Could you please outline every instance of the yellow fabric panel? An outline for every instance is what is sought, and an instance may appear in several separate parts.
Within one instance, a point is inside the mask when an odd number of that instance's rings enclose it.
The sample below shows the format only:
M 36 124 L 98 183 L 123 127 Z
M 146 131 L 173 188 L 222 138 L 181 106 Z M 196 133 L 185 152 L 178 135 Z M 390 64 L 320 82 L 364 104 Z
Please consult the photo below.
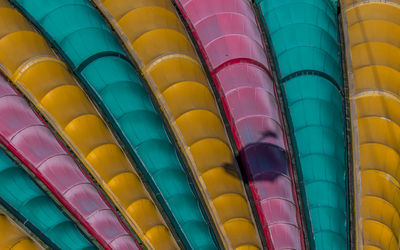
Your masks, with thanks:
M 145 65 L 149 64 L 151 61 L 162 55 L 170 53 L 172 51 L 176 54 L 182 54 L 187 55 L 191 57 L 195 57 L 195 54 L 191 46 L 190 42 L 184 34 L 175 30 L 169 29 L 155 29 L 144 34 L 132 43 L 133 48 L 134 48 L 141 60 Z M 154 45 L 154 41 L 157 41 L 157 46 Z
M 364 0 L 344 0 L 344 6 L 347 10 L 347 8 L 351 8 L 352 6 L 357 5 L 363 3 L 365 4 L 367 1 L 370 2 L 383 2 L 387 0 L 366 0 L 368 1 Z M 394 3 L 400 4 L 400 0 L 388 0 Z
M 170 123 L 177 138 L 181 148 L 189 160 L 192 173 L 209 209 L 213 215 L 214 221 L 226 248 L 234 248 L 246 245 L 260 248 L 261 244 L 253 220 L 246 195 L 237 165 L 234 159 L 221 117 L 207 79 L 193 47 L 170 1 L 166 0 L 105 0 L 103 6 L 99 0 L 95 2 L 110 20 L 122 37 L 127 37 L 128 41 L 124 40 L 126 46 L 141 68 Z M 234 201 L 237 206 L 227 206 L 230 201 Z
M 131 11 L 122 17 L 118 22 L 120 26 L 124 31 L 130 41 L 135 41 L 142 35 L 149 31 L 156 29 L 171 29 L 183 33 L 184 29 L 179 20 L 177 16 L 172 12 L 163 8 L 155 6 L 145 6 Z M 142 25 L 130 25 L 133 23 L 139 23 Z
M 361 67 L 372 65 L 382 65 L 390 67 L 398 71 L 400 70 L 400 48 L 386 43 L 376 42 L 366 42 L 352 47 L 352 54 L 351 52 L 352 58 L 353 68 L 357 69 Z
M 393 250 L 398 250 L 397 245 L 398 247 L 398 243 L 392 231 L 385 225 L 379 222 L 371 220 L 364 220 L 363 223 L 363 228 L 365 228 L 365 234 L 369 236 L 367 242 L 365 242 L 366 244 L 371 245 L 377 245 L 381 247 L 382 249 Z
M 0 3 L 0 16 L 5 17 L 4 22 L 0 22 L 0 39 L 6 35 L 13 32 L 21 30 L 32 31 L 34 31 L 26 20 L 20 18 L 21 14 L 17 11 L 13 9 L 7 8 L 1 8 L 3 7 Z
M 251 248 L 257 247 L 256 243 L 257 243 L 256 233 L 255 230 L 254 225 L 251 224 L 249 220 L 247 220 L 239 218 L 235 218 L 230 220 L 225 223 L 224 222 L 224 227 L 227 233 L 231 240 L 233 246 L 235 246 L 235 249 L 238 248 L 250 247 Z
M 234 159 L 229 147 L 222 141 L 215 138 L 208 138 L 200 141 L 191 145 L 190 150 L 192 153 L 194 160 L 197 164 L 199 172 L 203 173 L 217 166 L 221 166 L 228 163 L 233 165 Z M 208 156 L 214 152 L 218 152 L 218 155 L 214 156 L 212 161 L 209 160 Z
M 105 191 L 106 191 L 147 247 L 151 249 L 155 248 L 153 242 L 162 249 L 176 249 L 177 245 L 163 218 L 160 214 L 146 188 L 138 176 L 132 164 L 127 157 L 93 104 L 79 86 L 73 75 L 69 72 L 67 66 L 57 58 L 44 39 L 39 34 L 32 31 L 18 31 L 25 19 L 20 15 L 15 17 L 16 21 L 12 21 L 13 15 L 0 16 L 0 23 L 6 18 L 9 24 L 16 27 L 10 28 L 11 33 L 5 35 L 0 41 L 0 61 L 8 70 L 7 74 L 14 82 L 45 116 L 53 126 L 75 152 Z M 141 206 L 131 209 L 139 201 L 145 201 L 147 206 Z M 141 216 L 145 214 L 149 215 L 144 221 Z M 149 234 L 152 240 L 145 235 Z
M 383 20 L 397 24 L 400 24 L 400 9 L 392 5 L 381 2 L 373 2 L 369 3 L 366 3 L 354 8 L 348 10 L 346 14 L 347 16 L 347 22 L 349 27 L 356 23 L 367 20 Z
M 345 44 L 350 57 L 348 63 L 353 74 L 353 81 L 350 81 L 350 96 L 352 109 L 356 111 L 352 115 L 353 126 L 357 141 L 353 145 L 354 156 L 359 159 L 355 161 L 355 201 L 359 203 L 356 209 L 356 225 L 358 249 L 374 250 L 379 249 L 399 249 L 400 221 L 400 105 L 400 9 L 399 0 L 390 1 L 398 4 L 386 3 L 382 1 L 369 2 L 358 0 L 344 0 L 346 24 L 344 35 L 348 35 L 349 44 Z
M 376 197 L 381 199 L 386 202 L 381 205 L 387 206 L 386 210 L 390 211 L 392 207 L 399 211 L 400 205 L 400 193 L 399 188 L 382 175 L 377 174 L 370 171 L 363 171 L 361 174 L 361 181 L 366 184 L 362 192 L 363 196 L 367 196 Z M 374 215 L 375 218 L 379 216 Z M 370 219 L 369 217 L 364 219 Z
M 64 128 L 65 132 L 74 143 L 76 147 L 80 149 L 81 153 L 85 156 L 89 154 L 93 150 L 97 147 L 106 144 L 114 144 L 113 139 L 106 126 L 99 116 L 95 115 L 82 115 L 70 121 L 70 123 Z
M 370 116 L 382 116 L 391 120 L 400 125 L 400 99 L 393 95 L 384 92 L 378 91 L 374 93 L 369 93 L 360 97 L 356 99 L 357 110 L 357 114 L 358 118 Z
M 125 15 L 131 11 L 137 8 L 149 6 L 158 6 L 171 11 L 173 12 L 175 8 L 171 5 L 170 0 L 105 0 L 103 4 L 107 9 L 113 17 L 115 20 L 119 20 Z
M 397 249 L 398 245 L 397 239 L 394 238 L 395 232 L 399 232 L 399 225 L 398 218 L 400 206 L 400 188 L 398 170 L 389 165 L 394 159 L 395 162 L 397 158 L 385 160 L 384 158 L 374 158 L 376 155 L 367 155 L 373 150 L 380 150 L 379 153 L 388 156 L 394 155 L 391 151 L 399 146 L 400 134 L 400 129 L 398 125 L 391 121 L 378 117 L 367 117 L 359 119 L 358 123 L 359 127 L 359 140 L 363 148 L 360 152 L 361 164 L 372 158 L 376 165 L 372 165 L 366 170 L 367 166 L 360 165 L 362 169 L 361 176 L 361 186 L 362 198 L 361 202 L 362 230 L 365 244 L 379 245 L 384 249 Z M 365 224 L 365 219 L 378 221 L 373 223 Z M 379 165 L 380 162 L 389 162 L 388 166 Z M 380 146 L 375 146 L 379 143 L 384 144 Z M 382 148 L 388 148 L 384 151 Z M 372 197 L 373 203 L 369 197 Z
M 55 88 L 51 90 L 41 99 L 41 103 L 54 119 L 58 121 L 60 126 L 64 127 L 74 119 L 77 118 L 83 114 L 91 114 L 96 115 L 96 111 L 92 105 L 88 100 L 85 95 L 79 87 L 75 85 L 63 85 Z
M 146 71 L 151 77 L 151 78 L 157 85 L 158 90 L 162 93 L 169 87 L 179 82 L 190 81 L 198 82 L 204 84 L 208 88 L 207 82 L 207 78 L 203 72 L 200 64 L 196 61 L 189 57 L 185 56 L 177 55 L 166 57 L 169 59 L 163 61 L 164 63 L 155 62 L 155 63 L 147 67 Z
M 400 145 L 400 126 L 391 121 L 381 117 L 369 117 L 367 118 L 363 118 L 358 120 L 359 134 L 359 140 L 360 144 L 366 143 L 377 142 L 382 143 L 395 149 L 398 149 Z
M 76 82 L 72 75 L 68 71 L 65 64 L 59 60 L 53 57 L 40 57 L 38 58 L 34 58 L 28 63 L 24 65 L 24 68 L 20 68 L 18 72 L 15 72 L 12 77 L 13 82 L 18 80 L 24 83 L 24 87 L 31 95 L 36 97 L 40 102 L 44 96 L 51 90 L 59 86 L 63 86 L 71 84 L 74 86 Z
M 374 178 L 379 179 L 384 179 L 389 183 L 395 187 L 398 188 L 400 187 L 400 184 L 395 177 L 383 171 L 379 170 L 363 170 L 362 173 L 362 175 L 367 174 L 371 176 L 374 176 Z
M 218 110 L 214 104 L 214 98 L 212 94 L 207 87 L 200 83 L 191 81 L 185 81 L 173 85 L 168 88 L 163 92 L 163 96 L 170 109 L 173 116 L 176 119 L 188 110 L 195 109 L 200 109 L 207 110 L 213 113 L 217 114 Z
M 25 250 L 34 249 L 38 249 L 37 245 L 31 240 L 29 239 L 22 239 L 11 248 L 11 250 Z
M 87 155 L 86 160 L 97 170 L 98 174 L 102 177 L 105 182 L 109 183 L 111 189 L 113 189 L 111 183 L 112 183 L 111 179 L 118 177 L 118 173 L 124 173 L 129 163 L 122 150 L 118 145 L 112 144 L 106 144 L 98 147 L 94 149 Z M 136 189 L 135 195 L 139 193 L 140 189 Z M 107 158 L 101 157 L 103 155 L 107 155 Z M 121 200 L 122 204 L 124 202 Z
M 159 226 L 152 227 L 151 229 L 146 232 L 145 236 L 147 237 L 154 247 L 154 249 L 174 249 L 174 245 L 167 245 L 170 241 L 170 234 L 167 228 L 159 225 Z
M 388 43 L 397 47 L 400 47 L 400 25 L 390 22 L 381 20 L 369 20 L 354 24 L 349 28 L 350 44 L 352 47 L 357 44 L 363 43 L 367 41 L 384 42 Z
M 0 249 L 17 249 L 36 250 L 41 248 L 34 242 L 30 239 L 28 235 L 15 225 L 10 220 L 6 215 L 0 214 L 0 236 L 1 234 L 0 243 Z
M 379 197 L 373 196 L 365 196 L 361 199 L 364 205 L 361 209 L 361 215 L 365 218 L 374 218 L 374 220 L 378 221 L 383 224 L 387 226 L 393 233 L 388 233 L 394 235 L 399 235 L 400 231 L 400 219 L 399 214 L 395 208 L 390 203 L 383 199 Z
M 217 116 L 213 113 L 209 111 L 205 110 L 196 109 L 185 113 L 178 118 L 176 122 L 187 144 L 191 145 L 203 139 L 212 138 L 217 138 L 226 143 L 229 143 L 226 137 L 223 125 Z
M 109 181 L 109 185 L 113 192 L 121 199 L 121 203 L 126 209 L 131 204 L 137 200 L 146 198 L 146 194 L 141 187 L 141 182 L 139 178 L 135 175 L 130 172 L 125 172 L 114 177 Z M 134 192 L 134 196 L 132 190 L 137 190 L 137 192 Z
M 16 31 L 18 32 L 11 33 L 4 36 L 0 39 L 0 60 L 1 64 L 5 66 L 8 71 L 7 73 L 11 75 L 16 71 L 18 67 L 22 65 L 28 59 L 38 55 L 46 55 L 50 56 L 54 54 L 53 53 L 42 36 L 32 31 Z
M 354 70 L 353 73 L 355 85 L 354 86 L 355 94 L 359 93 L 363 90 L 374 89 L 379 89 L 387 91 L 400 96 L 400 72 L 391 67 L 380 65 L 371 65 L 373 66 L 368 66 Z
M 242 215 L 246 219 L 251 220 L 251 216 L 248 210 L 247 209 L 247 203 L 244 197 L 240 195 L 234 194 L 227 194 L 219 196 L 217 198 L 213 199 L 213 201 L 218 212 L 221 216 L 221 220 L 223 224 L 227 221 L 236 217 L 236 209 L 240 207 L 240 211 L 244 211 L 246 213 Z
M 141 199 L 134 202 L 128 207 L 128 211 L 132 214 L 133 214 L 136 221 L 143 226 L 144 231 L 148 231 L 152 228 L 158 225 L 158 220 L 159 220 L 157 212 L 153 204 L 147 199 Z
M 362 154 L 363 156 L 360 161 L 361 170 L 380 170 L 387 173 L 392 176 L 398 180 L 400 180 L 400 168 L 397 166 L 400 166 L 400 157 L 397 151 L 394 149 L 385 145 L 376 143 L 370 143 L 364 144 L 359 147 L 361 156 Z
M 202 177 L 208 188 L 211 198 L 214 199 L 220 197 L 221 195 L 233 193 L 234 194 L 241 194 L 241 184 L 237 177 L 236 171 L 229 171 L 229 169 L 222 167 L 218 167 L 210 170 L 202 174 Z

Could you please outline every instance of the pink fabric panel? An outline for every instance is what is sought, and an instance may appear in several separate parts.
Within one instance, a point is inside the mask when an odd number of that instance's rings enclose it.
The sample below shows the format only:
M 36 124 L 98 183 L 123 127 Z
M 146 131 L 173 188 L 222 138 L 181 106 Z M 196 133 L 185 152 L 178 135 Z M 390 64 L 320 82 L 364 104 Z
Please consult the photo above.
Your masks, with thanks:
M 7 85 L 9 84 L 0 84 L 0 97 L 3 97 L 9 95 L 14 95 L 14 90 Z M 4 80 L 0 75 L 0 82 L 4 81 Z
M 25 164 L 43 182 L 68 209 L 106 249 L 111 249 L 111 245 L 107 245 L 115 240 L 128 249 L 139 249 L 135 242 L 109 205 L 91 182 L 46 125 L 31 108 L 28 104 L 10 85 L 0 74 L 0 141 Z
M 302 245 L 302 243 L 300 239 L 297 235 L 301 233 L 298 227 L 288 224 L 275 224 L 270 226 L 270 228 L 269 228 L 272 240 L 272 244 L 274 245 L 275 249 L 301 249 Z
M 215 15 L 221 13 L 238 13 L 243 15 L 247 17 L 256 24 L 256 19 L 254 15 L 251 7 L 249 3 L 245 0 L 192 0 L 178 0 L 183 6 L 187 15 L 188 15 L 191 23 L 195 26 L 198 22 L 207 17 Z
M 77 184 L 81 184 L 81 185 L 85 183 L 90 184 L 90 183 L 81 172 L 78 168 L 75 167 L 75 163 L 72 158 L 66 155 L 58 155 L 49 159 L 41 165 L 38 169 L 40 173 L 44 176 L 44 178 L 53 180 L 54 185 L 55 189 L 59 191 L 61 194 L 65 194 L 69 189 L 77 185 Z
M 216 39 L 211 42 L 205 49 L 206 53 L 211 64 L 212 69 L 216 69 L 222 64 L 232 60 L 239 59 L 248 59 L 253 60 L 263 65 L 264 67 L 269 68 L 269 64 L 267 59 L 264 54 L 264 49 L 251 38 L 239 35 L 233 34 L 234 35 L 224 36 Z
M 283 134 L 280 122 L 276 100 L 272 95 L 260 88 L 243 87 L 236 90 L 232 90 L 225 99 L 230 110 L 230 114 L 233 120 L 232 122 L 238 131 L 241 143 L 240 147 L 243 148 L 255 142 L 261 143 L 262 142 L 273 144 L 283 148 L 285 147 Z
M 260 204 L 266 203 L 270 199 L 276 199 L 278 198 L 286 200 L 293 201 L 293 193 L 287 188 L 291 181 L 286 175 L 289 174 L 282 171 L 284 173 L 279 173 L 279 170 L 274 173 L 272 172 L 268 174 L 260 175 L 256 178 L 256 183 L 257 187 L 261 190 L 259 194 L 263 200 Z M 267 215 L 268 218 L 271 215 Z
M 49 129 L 42 124 L 42 126 L 34 125 L 28 126 L 16 134 L 10 141 L 11 145 L 13 145 L 32 165 L 36 167 L 43 163 L 48 159 L 57 155 L 63 154 L 65 155 L 66 153 Z M 1 117 L 0 121 L 2 121 Z
M 95 213 L 108 208 L 102 199 L 98 199 L 98 192 L 92 184 L 80 184 L 82 185 L 75 186 L 66 192 L 64 196 L 69 202 L 76 210 L 80 211 L 81 216 L 82 216 L 86 219 Z
M 119 225 L 111 230 L 110 229 L 109 225 L 113 224 L 115 215 L 114 215 L 112 211 L 108 210 L 102 210 L 95 214 L 94 214 L 88 218 L 89 223 L 98 231 L 103 235 L 108 244 L 110 244 L 113 240 L 126 235 L 126 233 L 124 229 L 121 225 Z
M 246 0 L 175 0 L 192 30 L 218 90 L 230 123 L 235 140 L 250 180 L 249 183 L 262 224 L 269 248 L 278 249 L 282 248 L 293 249 L 304 249 L 300 227 L 300 217 L 286 142 L 286 137 L 282 124 L 282 116 L 272 76 L 271 69 L 264 46 L 264 42 L 251 6 Z
M 135 249 L 138 247 L 134 248 L 131 243 L 130 236 L 121 236 L 110 243 L 111 248 L 113 249 L 124 250 L 128 250 Z
M 1 98 L 0 101 L 0 108 L 1 118 L 4 122 L 0 124 L 0 129 L 3 135 L 6 139 L 10 140 L 20 131 L 25 128 L 29 126 L 40 126 L 41 122 L 35 114 L 26 109 L 26 104 L 22 97 L 8 95 Z
M 245 63 L 236 63 L 227 66 L 223 68 L 215 75 L 219 82 L 221 88 L 223 92 L 222 94 L 227 95 L 229 91 L 237 89 L 243 87 L 261 88 L 275 97 L 274 83 L 268 74 L 261 68 L 253 64 Z
M 294 205 L 293 201 L 285 200 L 278 198 L 280 199 L 276 199 L 264 200 L 262 203 L 263 210 L 267 211 L 266 212 L 266 216 L 267 220 L 270 224 L 277 224 L 288 223 L 292 225 L 297 226 L 297 221 L 296 216 L 292 215 L 295 214 L 296 210 L 295 203 Z
M 245 36 L 250 38 L 254 40 L 261 47 L 263 46 L 263 42 L 258 32 L 257 26 L 247 18 L 247 17 L 237 13 L 220 13 L 220 14 L 207 17 L 194 26 L 200 39 L 204 47 L 208 46 L 210 42 L 217 38 L 234 34 Z M 215 27 L 211 30 L 210 27 Z
M 261 88 L 241 87 L 231 91 L 226 97 L 227 102 L 231 108 L 231 114 L 236 122 L 247 117 L 257 115 L 269 117 L 275 121 L 280 124 L 280 119 L 278 111 L 278 106 L 275 97 L 270 94 Z

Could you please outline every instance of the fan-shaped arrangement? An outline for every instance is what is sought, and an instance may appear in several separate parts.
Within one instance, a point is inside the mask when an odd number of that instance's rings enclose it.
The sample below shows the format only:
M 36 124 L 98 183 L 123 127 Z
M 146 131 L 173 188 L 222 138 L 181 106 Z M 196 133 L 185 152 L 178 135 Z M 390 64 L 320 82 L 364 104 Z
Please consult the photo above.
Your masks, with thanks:
M 194 0 L 0 0 L 0 249 L 238 249 L 300 249 L 335 250 L 358 249 L 400 249 L 400 0 Z

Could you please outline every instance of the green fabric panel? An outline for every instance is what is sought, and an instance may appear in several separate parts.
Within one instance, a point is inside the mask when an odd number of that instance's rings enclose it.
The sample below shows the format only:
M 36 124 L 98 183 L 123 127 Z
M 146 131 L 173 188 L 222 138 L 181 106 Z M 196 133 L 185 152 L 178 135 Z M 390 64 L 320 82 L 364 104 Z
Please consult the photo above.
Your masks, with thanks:
M 345 160 L 346 152 L 344 118 L 342 99 L 336 87 L 326 79 L 316 75 L 307 75 L 294 78 L 284 83 L 288 107 L 296 140 L 297 152 L 300 164 L 307 200 L 316 249 L 346 249 L 347 235 L 347 223 L 346 174 L 346 164 Z M 334 238 L 336 241 L 327 241 Z
M 279 63 L 281 79 L 294 72 L 302 70 L 314 70 L 323 72 L 327 74 L 335 80 L 337 84 L 342 85 L 341 76 L 341 66 L 340 51 L 337 34 L 338 30 L 336 16 L 336 12 L 326 0 L 287 0 L 275 1 L 265 0 L 259 4 L 269 31 L 276 57 Z
M 336 13 L 337 2 L 328 0 L 260 0 L 257 4 L 265 23 L 277 65 L 279 78 L 286 100 L 291 122 L 290 127 L 294 133 L 295 145 L 303 186 L 305 193 L 303 197 L 309 210 L 304 212 L 310 217 L 309 230 L 312 235 L 312 245 L 317 249 L 347 249 L 349 245 L 348 238 L 348 217 L 346 145 L 344 100 L 341 94 L 342 87 L 341 52 L 339 44 L 337 18 Z
M 133 66 L 122 58 L 127 56 L 113 32 L 108 27 L 100 14 L 85 0 L 40 0 L 30 1 L 19 0 L 13 1 L 19 4 L 28 15 L 51 37 L 51 41 L 60 48 L 60 52 L 66 58 L 74 71 L 81 66 L 82 72 L 78 72 L 84 80 L 84 84 L 103 110 L 109 120 L 119 134 L 136 161 L 144 166 L 143 172 L 171 220 L 178 223 L 175 227 L 178 233 L 191 248 L 215 249 L 216 245 L 208 222 L 203 215 L 201 206 L 191 187 L 190 181 L 185 172 L 176 150 L 169 137 L 160 115 L 153 106 L 151 99 L 138 76 Z
M 8 157 L 3 150 L 0 150 L 0 197 L 15 209 L 39 230 L 43 234 L 52 241 L 55 245 L 61 249 L 96 249 L 84 236 L 79 230 L 75 224 L 60 211 L 52 200 L 39 188 L 25 171 Z

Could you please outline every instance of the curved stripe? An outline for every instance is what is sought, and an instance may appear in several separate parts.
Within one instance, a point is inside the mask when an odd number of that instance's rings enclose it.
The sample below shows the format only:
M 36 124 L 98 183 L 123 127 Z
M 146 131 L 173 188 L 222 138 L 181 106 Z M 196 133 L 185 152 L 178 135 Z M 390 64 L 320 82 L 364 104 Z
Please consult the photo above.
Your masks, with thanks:
M 154 107 L 134 67 L 125 60 L 114 56 L 104 56 L 98 58 L 87 65 L 78 76 L 96 102 L 100 106 L 121 139 L 129 153 L 134 159 L 141 173 L 146 179 L 164 210 L 163 214 L 172 224 L 171 231 L 155 227 L 148 230 L 145 235 L 148 240 L 147 248 L 177 248 L 176 243 L 172 233 L 179 235 L 178 243 L 188 247 L 199 248 L 197 247 L 213 248 L 214 243 L 206 221 L 203 216 L 201 207 L 191 188 L 189 180 L 184 171 L 182 164 L 165 128 L 162 119 Z M 73 70 L 89 57 L 107 51 L 115 51 L 124 54 L 123 49 L 97 10 L 86 1 L 82 0 L 70 0 L 72 1 L 53 2 L 47 6 L 46 2 L 12 1 L 19 5 L 20 9 L 29 14 L 32 20 L 36 22 L 40 30 L 46 30 L 50 36 L 54 38 L 53 43 L 69 62 Z M 139 202 L 127 206 L 127 212 L 134 213 L 144 204 L 142 212 L 148 211 L 148 202 Z M 139 212 L 137 219 L 144 223 L 153 221 L 154 215 Z M 166 179 L 162 177 L 161 172 L 166 173 L 174 168 L 175 174 Z M 69 5 L 71 2 L 80 4 L 76 6 Z M 183 193 L 186 199 L 180 199 Z M 176 183 L 182 184 L 177 188 Z M 91 27 L 95 29 L 81 29 Z M 41 18 L 46 16 L 45 21 Z
M 255 21 L 255 16 L 251 7 L 246 1 L 237 0 L 233 1 L 213 1 L 181 0 L 176 1 L 190 27 L 211 72 L 225 108 L 237 146 L 243 158 L 243 163 L 248 174 L 250 187 L 254 197 L 268 247 L 272 249 L 288 248 L 299 249 L 304 247 L 299 210 L 296 196 L 291 163 L 288 158 L 287 151 L 286 136 L 281 124 L 283 123 L 269 63 L 263 47 L 261 34 Z M 247 58 L 251 60 L 237 60 L 241 58 Z
M 31 109 L 24 99 L 14 90 L 3 77 L 0 83 L 0 134 L 0 141 L 4 145 L 38 177 L 57 198 L 74 216 L 95 238 L 104 248 L 111 249 L 117 245 L 123 245 L 138 249 L 138 247 L 128 231 L 102 195 L 99 192 L 91 181 L 67 152 L 63 146 L 56 138 L 35 112 Z
M 190 170 L 213 218 L 214 225 L 226 248 L 235 248 L 248 246 L 261 247 L 256 230 L 253 218 L 244 216 L 250 214 L 249 207 L 231 207 L 228 211 L 226 206 L 216 207 L 215 199 L 228 195 L 235 195 L 238 199 L 242 198 L 247 199 L 239 171 L 231 153 L 231 159 L 221 165 L 218 156 L 219 152 L 198 152 L 211 145 L 210 142 L 220 141 L 225 143 L 219 145 L 224 152 L 230 152 L 229 142 L 226 136 L 222 121 L 213 98 L 191 99 L 180 97 L 195 95 L 195 89 L 189 87 L 193 81 L 201 84 L 206 87 L 202 89 L 207 97 L 213 97 L 205 75 L 183 26 L 175 12 L 170 11 L 172 4 L 165 0 L 163 4 L 148 3 L 144 7 L 140 0 L 135 6 L 131 4 L 123 4 L 118 8 L 126 7 L 125 15 L 119 19 L 115 19 L 114 12 L 107 12 L 116 8 L 110 6 L 119 4 L 113 1 L 105 1 L 103 6 L 98 0 L 97 4 L 116 29 L 120 31 L 123 37 L 127 37 L 126 44 L 132 55 L 138 62 L 153 92 L 165 113 L 172 127 L 179 144 L 190 164 Z M 205 154 L 210 163 L 207 172 L 199 172 L 199 169 L 203 169 L 196 154 Z M 174 93 L 182 102 L 178 108 L 167 91 L 184 85 L 188 86 Z M 225 217 L 227 213 L 231 213 L 232 220 L 222 222 L 220 218 Z M 148 16 L 148 9 L 154 9 L 154 13 Z M 193 145 L 197 146 L 197 151 L 192 150 Z M 142 27 L 137 23 L 146 23 Z M 243 236 L 237 239 L 237 233 Z M 178 113 L 182 114 L 179 116 L 171 116 Z M 169 9 L 163 6 L 170 5 Z M 228 184 L 224 187 L 224 181 Z M 163 12 L 158 10 L 164 8 Z M 207 106 L 206 111 L 203 106 Z
M 349 211 L 347 203 L 347 161 L 344 99 L 338 25 L 336 14 L 336 1 L 322 0 L 318 1 L 308 0 L 284 0 L 280 1 L 260 0 L 257 5 L 264 22 L 265 27 L 277 68 L 279 69 L 278 75 L 285 98 L 291 121 L 290 125 L 295 137 L 295 148 L 297 155 L 303 185 L 304 209 L 308 215 L 308 229 L 311 247 L 317 249 L 333 248 L 338 249 L 345 249 L 350 246 L 349 231 Z
M 151 204 L 153 224 L 148 230 L 154 227 L 166 227 L 166 223 L 162 218 L 154 202 L 134 168 L 134 164 L 131 163 L 119 144 L 113 136 L 111 131 L 101 117 L 99 113 L 78 84 L 77 80 L 69 73 L 65 64 L 56 58 L 54 53 L 43 57 L 37 47 L 32 47 L 31 52 L 31 58 L 28 59 L 11 75 L 16 84 L 44 115 L 58 132 L 69 144 L 100 185 L 110 196 L 142 241 L 149 241 L 144 235 L 147 231 L 143 231 L 144 225 L 137 223 L 138 219 L 142 213 L 144 208 L 128 212 L 127 207 L 138 199 L 147 199 Z M 102 54 L 90 57 L 81 64 L 82 69 L 93 61 L 102 56 L 112 56 L 119 53 L 108 51 Z M 12 50 L 25 50 L 26 46 L 13 46 Z M 24 19 L 20 14 L 16 20 Z M 8 66 L 7 62 L 0 61 L 3 65 Z M 121 177 L 126 173 L 130 173 L 126 177 Z
M 399 249 L 398 239 L 400 224 L 399 225 L 400 203 L 396 197 L 400 191 L 400 173 L 398 168 L 400 135 L 400 122 L 398 89 L 396 81 L 399 75 L 398 61 L 396 56 L 399 52 L 399 38 L 395 35 L 399 30 L 400 20 L 399 16 L 400 8 L 397 0 L 389 1 L 352 1 L 344 0 L 342 4 L 343 21 L 347 40 L 348 68 L 349 75 L 354 73 L 354 77 L 350 78 L 350 89 L 351 107 L 355 112 L 351 115 L 352 123 L 356 124 L 351 132 L 359 139 L 353 144 L 354 165 L 355 176 L 360 175 L 360 178 L 355 178 L 356 228 L 356 243 L 358 248 L 371 249 Z

